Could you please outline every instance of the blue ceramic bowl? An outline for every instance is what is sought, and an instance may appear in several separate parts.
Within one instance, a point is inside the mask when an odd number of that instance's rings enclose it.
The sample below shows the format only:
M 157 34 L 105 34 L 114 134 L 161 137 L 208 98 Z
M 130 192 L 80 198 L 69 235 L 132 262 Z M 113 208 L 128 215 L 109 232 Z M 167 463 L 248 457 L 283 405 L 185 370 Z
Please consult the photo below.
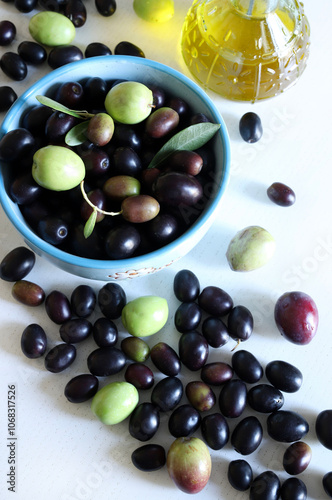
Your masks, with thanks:
M 212 224 L 221 201 L 229 178 L 230 158 L 230 143 L 226 127 L 220 114 L 211 100 L 199 86 L 176 70 L 154 61 L 143 58 L 112 55 L 85 59 L 60 67 L 41 79 L 31 87 L 12 105 L 1 126 L 0 137 L 9 131 L 19 127 L 19 119 L 25 111 L 37 104 L 35 96 L 45 94 L 54 87 L 63 82 L 84 80 L 92 75 L 101 77 L 106 80 L 123 79 L 139 81 L 143 83 L 160 85 L 164 89 L 188 102 L 194 112 L 204 112 L 213 122 L 222 124 L 220 129 L 211 142 L 211 146 L 214 150 L 216 161 L 215 177 L 213 181 L 213 192 L 202 214 L 186 232 L 169 244 L 148 254 L 121 260 L 95 260 L 76 256 L 65 252 L 41 239 L 26 223 L 17 205 L 9 197 L 5 187 L 5 167 L 0 164 L 1 171 L 0 184 L 0 202 L 8 218 L 22 236 L 26 244 L 35 252 L 60 268 L 72 274 L 95 280 L 112 281 L 146 275 L 157 271 L 171 264 L 189 252 L 204 236 Z

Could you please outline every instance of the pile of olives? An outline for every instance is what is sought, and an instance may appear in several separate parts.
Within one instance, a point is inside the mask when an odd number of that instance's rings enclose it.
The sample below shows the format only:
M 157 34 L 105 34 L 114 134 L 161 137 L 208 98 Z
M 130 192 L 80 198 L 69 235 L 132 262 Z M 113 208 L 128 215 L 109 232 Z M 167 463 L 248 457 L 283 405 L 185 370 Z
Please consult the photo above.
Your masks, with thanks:
M 152 159 L 174 135 L 188 130 L 193 126 L 212 126 L 207 116 L 192 111 L 189 104 L 182 99 L 164 91 L 162 87 L 130 81 L 107 81 L 98 77 L 91 77 L 80 82 L 66 82 L 58 85 L 51 96 L 57 103 L 73 110 L 87 109 L 89 119 L 83 121 L 72 115 L 38 103 L 23 114 L 18 128 L 5 134 L 0 141 L 0 159 L 7 164 L 12 173 L 7 185 L 10 198 L 17 203 L 27 224 L 44 240 L 66 252 L 82 257 L 94 259 L 123 259 L 151 252 L 175 240 L 195 222 L 205 208 L 211 194 L 211 183 L 215 177 L 215 161 L 210 143 L 194 150 L 176 149 L 155 167 L 148 168 Z M 86 134 L 72 146 L 68 146 L 68 133 L 87 123 Z M 96 217 L 94 227 L 87 238 L 84 226 L 95 211 Z M 84 179 L 84 194 L 79 184 Z
M 169 414 L 168 431 L 174 438 L 191 436 L 199 431 L 207 446 L 213 450 L 221 450 L 229 443 L 242 457 L 229 463 L 228 480 L 237 491 L 249 490 L 250 499 L 259 500 L 264 487 L 265 499 L 301 500 L 307 497 L 306 485 L 297 476 L 308 467 L 311 459 L 311 447 L 301 439 L 308 433 L 309 425 L 303 416 L 293 411 L 282 409 L 285 399 L 284 394 L 294 393 L 302 387 L 303 375 L 298 368 L 282 360 L 272 360 L 264 367 L 250 351 L 236 348 L 229 363 L 221 361 L 209 362 L 209 349 L 223 346 L 232 337 L 242 343 L 253 327 L 249 311 L 244 322 L 242 311 L 238 325 L 247 334 L 243 337 L 232 334 L 232 320 L 229 329 L 227 320 L 236 308 L 230 296 L 218 287 L 201 288 L 198 278 L 192 271 L 184 269 L 174 276 L 173 291 L 180 304 L 174 316 L 175 327 L 180 335 L 177 351 L 165 342 L 151 343 L 141 335 L 137 322 L 147 321 L 144 316 L 149 309 L 149 297 L 142 297 L 128 303 L 124 289 L 118 284 L 107 283 L 96 293 L 89 285 L 78 285 L 68 299 L 61 291 L 54 290 L 47 295 L 41 293 L 42 288 L 24 279 L 35 265 L 35 253 L 24 247 L 18 247 L 5 256 L 0 265 L 0 278 L 12 284 L 12 295 L 23 304 L 38 306 L 44 304 L 47 315 L 59 328 L 59 343 L 49 351 L 44 330 L 37 324 L 27 325 L 21 336 L 21 350 L 29 359 L 44 356 L 46 369 L 53 373 L 65 371 L 75 361 L 77 345 L 92 335 L 97 347 L 87 357 L 87 373 L 77 375 L 68 381 L 63 392 L 68 401 L 76 403 L 92 400 L 92 410 L 104 423 L 113 424 L 129 417 L 128 424 L 130 436 L 144 444 L 135 449 L 131 457 L 134 465 L 142 471 L 155 471 L 166 464 L 166 452 L 162 445 L 148 443 L 156 434 L 161 424 L 161 415 Z M 291 477 L 282 483 L 273 471 L 266 471 L 255 477 L 249 462 L 245 459 L 260 446 L 263 436 L 261 417 L 265 419 L 269 438 L 287 444 L 281 465 Z M 332 449 L 331 425 L 332 421 L 332 410 L 324 410 L 317 416 L 315 429 L 318 440 L 328 449 Z M 148 336 L 160 330 L 166 321 L 165 298 L 156 303 L 151 299 L 153 314 L 162 312 L 162 322 L 154 325 Z M 117 321 L 129 305 L 126 317 L 132 333 L 119 340 Z M 124 382 L 111 382 L 99 391 L 99 379 L 123 372 Z M 323 477 L 324 490 L 331 497 L 331 471 Z M 118 399 L 126 402 L 126 414 L 113 403 Z M 184 380 L 182 367 L 186 367 L 194 377 L 189 381 Z M 150 400 L 139 402 L 139 393 L 150 391 Z M 92 324 L 89 319 L 98 306 L 100 315 Z M 231 432 L 229 423 L 234 417 L 239 419 Z M 245 408 L 253 410 L 253 414 L 243 417 Z M 14 293 L 20 283 L 21 294 Z M 155 373 L 163 375 L 157 383 Z M 128 415 L 128 400 L 131 406 Z
M 109 55 L 129 55 L 139 57 L 145 57 L 143 50 L 133 43 L 126 41 L 119 42 L 112 51 L 110 47 L 100 42 L 92 42 L 87 45 L 84 52 L 77 46 L 72 43 L 76 34 L 76 29 L 84 26 L 87 19 L 87 8 L 82 0 L 54 0 L 51 4 L 45 0 L 14 0 L 14 7 L 24 14 L 40 9 L 42 9 L 29 19 L 29 30 L 32 40 L 25 40 L 18 45 L 17 52 L 8 49 L 0 58 L 0 68 L 11 80 L 22 81 L 27 77 L 29 65 L 39 66 L 46 62 L 53 69 L 84 58 Z M 138 16 L 151 22 L 163 22 L 171 18 L 174 13 L 174 4 L 172 0 L 161 6 L 159 1 L 153 3 L 142 1 L 134 2 L 133 7 Z M 9 47 L 15 39 L 17 31 L 14 23 L 8 20 L 1 20 L 0 25 L 0 46 Z M 0 86 L 0 111 L 7 111 L 18 97 L 16 93 L 10 86 Z M 104 17 L 111 17 L 116 11 L 117 5 L 115 0 L 95 0 L 94 5 L 97 12 Z
M 15 0 L 14 5 L 19 12 L 28 13 L 35 9 L 42 9 L 29 19 L 29 31 L 32 39 L 22 41 L 18 46 L 16 52 L 9 50 L 3 53 L 0 59 L 0 68 L 11 80 L 22 81 L 28 76 L 29 66 L 39 66 L 47 62 L 48 66 L 53 69 L 75 61 L 96 56 L 117 55 L 129 55 L 139 57 L 145 57 L 143 50 L 136 45 L 128 41 L 122 41 L 116 44 L 113 50 L 102 42 L 92 42 L 87 44 L 84 51 L 72 43 L 76 34 L 76 28 L 80 28 L 85 25 L 87 17 L 87 10 L 83 0 L 69 0 L 65 2 L 54 0 L 51 4 L 45 0 Z M 2 20 L 0 24 L 0 46 L 9 47 L 15 40 L 17 33 L 16 27 L 12 21 Z M 4 84 L 0 89 L 0 112 L 7 111 L 18 97 L 13 88 Z M 117 6 L 115 0 L 95 0 L 95 7 L 98 13 L 105 17 L 110 17 L 115 13 Z

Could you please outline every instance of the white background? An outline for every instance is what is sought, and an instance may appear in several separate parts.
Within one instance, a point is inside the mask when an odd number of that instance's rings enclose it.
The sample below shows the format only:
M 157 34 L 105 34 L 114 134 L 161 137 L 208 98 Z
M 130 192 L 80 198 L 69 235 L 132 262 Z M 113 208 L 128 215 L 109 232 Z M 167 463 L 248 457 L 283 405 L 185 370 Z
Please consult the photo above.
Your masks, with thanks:
M 308 488 L 308 498 L 322 500 L 327 497 L 321 484 L 322 476 L 332 469 L 332 452 L 320 445 L 315 437 L 314 424 L 319 411 L 332 407 L 331 384 L 332 376 L 331 295 L 332 245 L 331 204 L 331 31 L 332 5 L 329 0 L 307 0 L 304 7 L 311 26 L 311 50 L 307 69 L 295 87 L 277 98 L 256 104 L 230 102 L 210 93 L 221 113 L 229 130 L 232 152 L 231 178 L 216 221 L 202 241 L 184 258 L 172 266 L 153 275 L 121 283 L 129 300 L 140 295 L 162 295 L 169 301 L 170 311 L 169 321 L 162 331 L 149 339 L 150 346 L 162 339 L 177 349 L 179 335 L 172 324 L 178 303 L 172 294 L 173 276 L 182 268 L 192 269 L 199 278 L 202 287 L 213 284 L 224 289 L 233 297 L 235 304 L 243 304 L 251 310 L 255 321 L 254 334 L 243 347 L 252 352 L 264 365 L 275 358 L 294 363 L 304 374 L 304 383 L 299 393 L 286 395 L 284 408 L 300 412 L 310 423 L 310 431 L 304 440 L 311 446 L 313 454 L 310 466 L 301 476 Z M 29 323 L 39 323 L 44 327 L 52 345 L 58 341 L 58 328 L 49 321 L 43 308 L 31 309 L 19 305 L 11 296 L 11 283 L 0 282 L 0 337 L 0 495 L 1 499 L 38 500 L 46 498 L 50 500 L 119 500 L 132 497 L 139 499 L 182 499 L 187 496 L 176 488 L 168 476 L 166 467 L 154 473 L 141 473 L 132 465 L 130 457 L 133 450 L 142 444 L 128 435 L 128 420 L 113 427 L 104 426 L 91 414 L 89 402 L 79 405 L 70 404 L 63 395 L 64 384 L 73 376 L 86 370 L 86 356 L 95 346 L 92 339 L 79 347 L 75 364 L 62 374 L 51 374 L 44 369 L 43 360 L 29 360 L 20 352 L 20 335 Z M 191 4 L 190 0 L 177 0 L 175 18 L 163 25 L 147 24 L 134 14 L 131 0 L 119 0 L 116 13 L 111 18 L 103 18 L 95 10 L 93 0 L 87 1 L 88 19 L 84 27 L 77 29 L 76 43 L 83 51 L 88 43 L 99 40 L 113 49 L 118 42 L 127 40 L 140 46 L 148 58 L 167 64 L 188 74 L 181 60 L 178 43 L 184 17 Z M 299 290 L 312 295 L 319 309 L 320 323 L 316 338 L 308 346 L 295 346 L 281 337 L 274 323 L 273 312 L 276 299 L 283 293 L 292 290 Z M 276 255 L 264 268 L 245 274 L 230 271 L 225 255 L 228 244 L 235 232 L 249 225 L 261 225 L 273 234 L 277 243 Z M 240 493 L 230 488 L 226 475 L 228 461 L 241 458 L 228 443 L 223 450 L 211 453 L 213 464 L 211 480 L 197 498 L 208 499 L 239 500 L 248 498 L 248 492 Z M 15 494 L 7 492 L 7 386 L 16 384 L 17 426 L 17 477 Z M 266 434 L 265 415 L 260 415 L 265 433 L 261 447 L 248 458 L 255 475 L 267 469 L 274 470 L 282 481 L 288 477 L 282 467 L 282 456 L 287 445 L 274 442 Z M 69 294 L 77 285 L 88 282 L 61 271 L 38 257 L 29 278 L 42 286 L 47 293 L 55 288 Z M 250 109 L 256 111 L 262 119 L 265 134 L 258 143 L 250 145 L 242 141 L 238 131 L 239 118 Z M 0 47 L 0 54 L 15 49 L 21 41 L 28 39 L 28 19 L 33 14 L 19 14 L 12 3 L 0 3 L 0 18 L 14 21 L 18 34 L 10 48 Z M 296 204 L 288 208 L 277 207 L 267 198 L 266 189 L 274 181 L 284 182 L 293 188 L 297 196 Z M 0 210 L 1 258 L 23 241 Z M 22 82 L 13 82 L 1 72 L 0 85 L 11 85 L 19 94 L 49 70 L 46 63 L 40 70 L 29 67 L 29 76 Z M 163 415 L 160 429 L 152 441 L 164 444 L 166 451 L 173 439 L 167 432 L 167 415 Z M 211 349 L 210 359 L 230 362 L 233 341 L 221 349 Z M 199 377 L 183 369 L 183 381 Z M 97 292 L 104 283 L 89 281 Z M 118 321 L 120 339 L 126 334 Z M 231 431 L 237 422 L 229 421 Z M 140 401 L 149 399 L 143 393 Z M 97 310 L 92 320 L 100 315 Z

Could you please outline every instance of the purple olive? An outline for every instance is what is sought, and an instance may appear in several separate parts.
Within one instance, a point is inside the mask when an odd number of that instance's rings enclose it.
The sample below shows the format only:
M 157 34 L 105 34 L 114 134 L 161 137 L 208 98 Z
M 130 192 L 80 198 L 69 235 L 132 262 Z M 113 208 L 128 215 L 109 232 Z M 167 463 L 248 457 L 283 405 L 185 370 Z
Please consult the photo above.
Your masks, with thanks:
M 174 376 L 178 375 L 181 369 L 181 362 L 177 353 L 171 346 L 164 342 L 159 342 L 152 347 L 150 351 L 151 360 L 159 371 L 163 373 L 168 376 Z
M 73 291 L 71 295 L 71 307 L 74 314 L 79 317 L 85 318 L 91 315 L 95 309 L 96 303 L 96 294 L 92 287 L 88 285 L 78 285 Z
M 61 339 L 67 343 L 77 343 L 81 342 L 89 337 L 92 332 L 92 325 L 87 319 L 83 318 L 73 318 L 61 324 L 59 331 Z
M 35 254 L 29 249 L 25 247 L 17 247 L 10 251 L 2 260 L 0 264 L 0 275 L 1 279 L 11 282 L 15 282 L 21 280 L 26 277 L 33 267 L 35 263 Z
M 93 375 L 103 377 L 109 376 L 117 373 L 121 371 L 124 367 L 126 362 L 126 358 L 123 352 L 119 349 L 113 346 L 104 346 L 106 347 L 101 347 L 91 352 L 88 357 L 87 360 L 88 369 Z
M 229 427 L 227 421 L 225 417 L 219 413 L 213 413 L 205 416 L 202 420 L 201 425 L 201 429 L 202 435 L 209 447 L 215 450 L 219 450 L 223 448 L 227 443 L 229 439 Z
M 291 444 L 285 451 L 283 457 L 283 466 L 286 472 L 291 475 L 296 475 L 301 473 L 308 467 L 311 460 L 312 455 L 312 451 L 310 447 L 306 442 L 298 441 Z
M 47 346 L 47 338 L 44 329 L 40 325 L 36 324 L 29 324 L 24 330 L 21 337 L 21 348 L 24 355 L 32 359 L 41 357 L 45 353 Z
M 171 377 L 166 377 L 160 380 L 154 387 L 151 394 L 151 401 L 160 411 L 165 412 L 172 410 L 178 405 L 182 397 L 183 393 L 183 386 L 181 381 L 178 377 L 170 376 Z
M 57 345 L 48 352 L 45 357 L 45 368 L 49 371 L 53 373 L 58 373 L 63 371 L 69 367 L 74 361 L 76 357 L 76 348 L 72 344 L 62 343 Z
M 64 390 L 64 394 L 68 401 L 75 403 L 81 403 L 86 401 L 92 398 L 96 393 L 98 389 L 99 383 L 98 378 L 91 374 L 81 374 L 71 379 L 66 385 Z
M 248 455 L 254 452 L 258 448 L 261 443 L 263 436 L 263 430 L 262 426 L 257 417 L 253 416 L 249 416 L 242 419 L 236 426 L 233 430 L 231 437 L 231 443 L 235 450 L 239 453 L 243 455 Z
M 182 334 L 179 340 L 179 357 L 182 363 L 189 369 L 193 371 L 200 370 L 205 364 L 207 360 L 209 352 L 209 346 L 205 338 L 199 333 L 195 331 L 187 332 Z
M 160 412 L 153 403 L 147 402 L 142 403 L 138 404 L 131 414 L 129 421 L 129 432 L 131 436 L 138 440 L 143 441 L 147 441 L 153 437 L 157 431 L 159 427 L 160 423 Z
M 137 468 L 142 471 L 154 471 L 159 469 L 163 467 L 166 463 L 166 454 L 165 450 L 161 445 L 155 444 L 146 444 L 134 450 L 131 456 L 132 464 Z
M 307 434 L 309 430 L 309 425 L 305 418 L 296 412 L 288 410 L 279 410 L 270 414 L 267 419 L 267 431 L 270 437 L 279 442 L 290 442 L 297 441 L 303 438 L 303 436 Z
M 189 404 L 183 404 L 174 409 L 168 420 L 168 428 L 172 436 L 176 437 L 187 437 L 193 434 L 199 427 L 201 423 L 201 417 L 199 411 Z
M 45 302 L 45 309 L 49 317 L 54 323 L 59 324 L 64 323 L 70 319 L 72 314 L 70 303 L 68 299 L 64 293 L 57 290 L 52 290 L 47 296 Z
M 194 205 L 199 202 L 203 195 L 203 188 L 199 181 L 196 177 L 180 172 L 168 172 L 160 175 L 153 184 L 153 193 L 157 200 L 162 204 L 173 207 L 190 206 Z
M 140 390 L 145 390 L 149 389 L 153 386 L 154 382 L 154 375 L 151 369 L 146 365 L 142 363 L 132 363 L 127 366 L 125 373 L 125 380 L 133 385 Z
M 20 55 L 14 52 L 7 52 L 2 55 L 0 62 L 0 66 L 4 73 L 10 78 L 16 81 L 20 81 L 26 78 L 28 71 L 27 66 L 25 62 Z
M 219 404 L 220 410 L 223 415 L 228 418 L 235 418 L 240 416 L 243 412 L 245 408 L 247 400 L 247 393 L 246 384 L 242 381 L 238 379 L 233 379 L 226 382 L 223 386 L 219 395 Z
M 280 206 L 288 207 L 294 204 L 296 200 L 296 196 L 294 192 L 291 188 L 284 184 L 279 182 L 275 182 L 271 184 L 267 190 L 267 194 L 270 200 Z
M 228 364 L 224 362 L 218 361 L 208 363 L 203 366 L 201 372 L 201 379 L 206 383 L 210 385 L 219 386 L 232 379 L 234 373 L 232 367 Z

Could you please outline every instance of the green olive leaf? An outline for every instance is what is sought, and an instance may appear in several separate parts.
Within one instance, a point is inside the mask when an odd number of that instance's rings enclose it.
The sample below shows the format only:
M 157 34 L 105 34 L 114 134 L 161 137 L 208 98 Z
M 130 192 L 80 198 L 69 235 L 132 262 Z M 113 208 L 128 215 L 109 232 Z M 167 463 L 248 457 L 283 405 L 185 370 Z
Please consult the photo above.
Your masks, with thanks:
M 89 120 L 80 123 L 71 128 L 67 133 L 65 137 L 65 143 L 70 146 L 75 146 L 79 145 L 83 143 L 87 140 L 86 133 L 89 124 Z
M 37 95 L 36 98 L 40 104 L 44 105 L 53 109 L 53 110 L 62 112 L 68 114 L 77 118 L 84 119 L 90 118 L 94 115 L 84 110 L 72 110 L 58 102 L 52 99 L 45 96 L 39 95 Z
M 209 141 L 215 134 L 219 130 L 221 125 L 208 122 L 204 122 L 190 126 L 177 133 L 170 139 L 164 145 L 156 154 L 152 159 L 147 168 L 151 168 L 155 167 L 161 163 L 174 152 L 180 150 L 188 150 L 192 151 L 201 147 Z
M 97 210 L 93 210 L 89 218 L 86 222 L 84 228 L 84 237 L 87 239 L 92 233 L 94 229 L 96 223 L 97 215 Z

